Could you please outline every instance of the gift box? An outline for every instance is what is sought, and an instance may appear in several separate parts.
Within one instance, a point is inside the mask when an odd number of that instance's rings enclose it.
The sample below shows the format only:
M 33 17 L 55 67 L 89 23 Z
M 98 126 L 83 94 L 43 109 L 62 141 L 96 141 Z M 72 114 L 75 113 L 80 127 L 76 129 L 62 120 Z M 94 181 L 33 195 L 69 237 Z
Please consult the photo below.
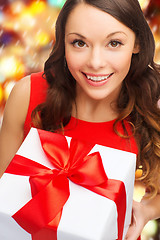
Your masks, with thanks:
M 58 134 L 32 128 L 4 174 L 0 180 L 0 239 L 7 240 L 15 239 L 18 240 L 49 240 L 53 239 L 64 240 L 106 240 L 124 239 L 131 220 L 131 216 L 133 192 L 136 161 L 136 155 L 132 153 L 82 141 Z

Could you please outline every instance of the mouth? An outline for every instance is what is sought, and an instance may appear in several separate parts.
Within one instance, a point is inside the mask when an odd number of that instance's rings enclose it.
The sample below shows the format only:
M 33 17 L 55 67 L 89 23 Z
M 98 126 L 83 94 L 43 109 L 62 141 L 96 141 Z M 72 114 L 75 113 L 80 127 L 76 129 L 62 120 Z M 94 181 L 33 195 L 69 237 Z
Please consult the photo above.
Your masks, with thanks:
M 109 74 L 105 75 L 101 75 L 87 74 L 83 72 L 82 71 L 83 75 L 85 75 L 86 78 L 90 81 L 97 83 L 103 82 L 109 79 L 114 73 Z

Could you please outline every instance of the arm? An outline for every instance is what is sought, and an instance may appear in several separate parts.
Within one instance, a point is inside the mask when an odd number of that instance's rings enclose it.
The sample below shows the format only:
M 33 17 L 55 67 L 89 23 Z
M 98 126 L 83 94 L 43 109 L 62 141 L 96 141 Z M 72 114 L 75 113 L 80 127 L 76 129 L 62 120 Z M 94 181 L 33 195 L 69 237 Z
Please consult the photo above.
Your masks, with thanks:
M 158 193 L 157 196 L 152 199 L 146 199 L 142 198 L 141 202 L 137 202 L 133 201 L 133 211 L 132 222 L 130 226 L 127 234 L 125 240 L 137 240 L 137 239 L 140 235 L 143 229 L 147 222 L 153 219 L 157 219 L 160 218 L 160 193 Z
M 3 119 L 2 126 L 0 130 L 0 178 L 4 172 L 17 151 L 21 144 L 23 140 L 24 133 L 23 132 L 24 124 L 27 113 L 29 103 L 30 93 L 30 79 L 29 75 L 18 82 L 14 87 L 12 91 L 6 104 Z

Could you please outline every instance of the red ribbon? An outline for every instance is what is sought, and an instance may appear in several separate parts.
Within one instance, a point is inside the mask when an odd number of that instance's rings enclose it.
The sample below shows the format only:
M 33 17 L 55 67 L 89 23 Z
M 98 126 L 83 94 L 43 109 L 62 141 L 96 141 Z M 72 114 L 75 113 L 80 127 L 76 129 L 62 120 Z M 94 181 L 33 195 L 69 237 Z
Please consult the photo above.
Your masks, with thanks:
M 92 144 L 74 139 L 71 140 L 69 149 L 65 136 L 41 130 L 37 130 L 40 138 L 43 149 L 49 160 L 53 165 L 54 169 L 48 168 L 38 163 L 19 155 L 16 154 L 6 171 L 8 173 L 25 176 L 30 176 L 30 182 L 32 195 L 32 199 L 17 212 L 12 217 L 16 220 L 19 225 L 32 235 L 33 240 L 57 240 L 57 230 L 61 216 L 63 207 L 70 195 L 69 188 L 69 179 L 73 182 L 114 201 L 117 205 L 118 217 L 118 240 L 122 239 L 126 207 L 126 195 L 124 183 L 117 180 L 108 179 L 105 172 L 100 154 L 98 152 L 88 155 L 94 145 Z

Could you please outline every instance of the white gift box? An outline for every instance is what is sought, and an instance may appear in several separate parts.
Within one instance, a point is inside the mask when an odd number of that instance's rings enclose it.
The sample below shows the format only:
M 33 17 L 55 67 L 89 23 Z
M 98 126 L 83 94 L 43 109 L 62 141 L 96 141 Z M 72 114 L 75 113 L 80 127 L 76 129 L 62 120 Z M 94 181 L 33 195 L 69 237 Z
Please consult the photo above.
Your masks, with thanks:
M 118 235 L 117 220 L 117 208 L 115 202 L 107 198 L 93 192 L 70 181 L 69 180 L 70 196 L 63 208 L 61 219 L 58 226 L 57 235 L 57 240 L 116 240 Z M 22 176 L 5 173 L 0 180 L 0 239 L 5 240 L 10 240 L 14 239 L 19 240 L 31 240 L 32 236 L 22 228 L 18 224 L 12 217 L 15 213 L 27 203 L 32 198 L 30 185 L 28 176 Z M 95 145 L 90 153 L 99 152 L 101 156 L 104 168 L 108 178 L 122 181 L 124 183 L 126 192 L 126 210 L 123 234 L 123 240 L 124 238 L 131 220 L 131 215 L 133 192 L 136 161 L 136 154 L 99 145 Z M 37 129 L 32 128 L 17 153 L 19 155 L 25 157 L 41 164 L 53 170 L 53 166 L 48 159 L 42 148 Z M 66 138 L 69 146 L 71 140 L 70 136 Z

